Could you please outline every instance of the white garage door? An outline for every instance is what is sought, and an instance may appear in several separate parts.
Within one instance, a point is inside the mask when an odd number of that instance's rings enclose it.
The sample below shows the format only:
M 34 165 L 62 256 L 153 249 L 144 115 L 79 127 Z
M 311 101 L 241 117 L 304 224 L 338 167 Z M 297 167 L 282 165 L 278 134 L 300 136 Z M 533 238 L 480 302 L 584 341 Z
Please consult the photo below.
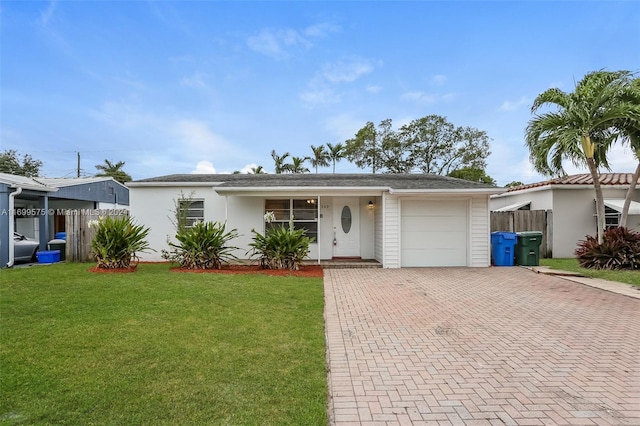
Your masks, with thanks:
M 468 201 L 403 201 L 401 205 L 401 266 L 406 267 L 447 266 L 467 266 L 467 257 L 468 235 L 467 229 L 468 223 L 467 215 Z

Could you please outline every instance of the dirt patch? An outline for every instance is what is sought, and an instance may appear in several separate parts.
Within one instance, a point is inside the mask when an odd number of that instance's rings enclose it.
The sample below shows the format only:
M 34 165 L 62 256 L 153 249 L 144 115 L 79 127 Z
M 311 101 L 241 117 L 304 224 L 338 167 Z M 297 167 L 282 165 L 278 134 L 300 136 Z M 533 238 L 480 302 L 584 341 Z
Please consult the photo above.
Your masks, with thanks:
M 222 269 L 192 269 L 176 267 L 171 269 L 171 271 L 178 272 L 203 273 L 232 274 L 258 274 L 274 276 L 287 276 L 306 277 L 323 278 L 323 268 L 319 265 L 302 265 L 299 270 L 294 271 L 290 270 L 284 270 L 262 269 L 257 265 L 224 265 Z

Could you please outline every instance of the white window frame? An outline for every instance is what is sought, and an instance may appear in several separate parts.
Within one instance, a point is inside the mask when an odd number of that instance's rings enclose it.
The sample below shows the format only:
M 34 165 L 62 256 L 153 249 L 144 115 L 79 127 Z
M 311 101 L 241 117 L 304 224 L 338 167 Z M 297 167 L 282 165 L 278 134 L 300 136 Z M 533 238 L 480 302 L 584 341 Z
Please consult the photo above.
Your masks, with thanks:
M 276 219 L 272 220 L 270 224 L 265 220 L 264 224 L 265 232 L 268 226 L 273 226 L 273 224 L 278 224 L 288 227 L 293 214 L 293 222 L 295 230 L 301 228 L 295 225 L 299 225 L 313 223 L 315 224 L 315 232 L 308 231 L 306 232 L 307 236 L 313 238 L 312 244 L 317 244 L 319 231 L 318 220 L 318 198 L 312 197 L 307 198 L 271 198 L 265 199 L 264 211 L 265 215 L 270 212 L 274 213 Z M 269 201 L 288 202 L 288 207 L 283 209 L 278 209 L 268 208 Z M 312 212 L 313 219 L 298 219 L 294 216 L 296 211 Z M 298 206 L 298 208 L 294 210 L 294 202 L 299 202 L 302 201 L 308 204 L 309 208 L 303 209 Z

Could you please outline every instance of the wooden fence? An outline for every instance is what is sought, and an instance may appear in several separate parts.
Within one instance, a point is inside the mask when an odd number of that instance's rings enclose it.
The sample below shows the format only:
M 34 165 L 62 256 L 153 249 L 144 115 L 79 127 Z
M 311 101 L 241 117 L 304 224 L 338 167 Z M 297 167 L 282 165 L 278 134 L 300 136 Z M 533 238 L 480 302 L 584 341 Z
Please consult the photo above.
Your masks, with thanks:
M 65 216 L 66 244 L 66 262 L 90 262 L 96 260 L 91 252 L 91 242 L 95 234 L 96 228 L 91 226 L 89 222 L 99 220 L 101 217 L 122 215 L 127 210 L 115 210 L 112 215 L 110 210 L 69 210 Z
M 501 231 L 510 232 L 539 231 L 543 233 L 542 242 L 540 249 L 540 258 L 551 258 L 553 249 L 552 244 L 552 210 L 516 210 L 518 211 L 500 212 L 491 212 L 491 232 Z

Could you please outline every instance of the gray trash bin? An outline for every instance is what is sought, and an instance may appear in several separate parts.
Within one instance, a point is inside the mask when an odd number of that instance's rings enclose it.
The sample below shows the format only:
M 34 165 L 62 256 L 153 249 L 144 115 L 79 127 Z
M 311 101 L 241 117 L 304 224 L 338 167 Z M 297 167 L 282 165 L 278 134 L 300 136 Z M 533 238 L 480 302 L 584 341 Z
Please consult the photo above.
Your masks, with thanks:
M 60 252 L 60 261 L 65 261 L 66 247 L 66 241 L 62 239 L 56 239 L 49 241 L 48 245 L 49 249 L 50 250 L 59 250 Z

